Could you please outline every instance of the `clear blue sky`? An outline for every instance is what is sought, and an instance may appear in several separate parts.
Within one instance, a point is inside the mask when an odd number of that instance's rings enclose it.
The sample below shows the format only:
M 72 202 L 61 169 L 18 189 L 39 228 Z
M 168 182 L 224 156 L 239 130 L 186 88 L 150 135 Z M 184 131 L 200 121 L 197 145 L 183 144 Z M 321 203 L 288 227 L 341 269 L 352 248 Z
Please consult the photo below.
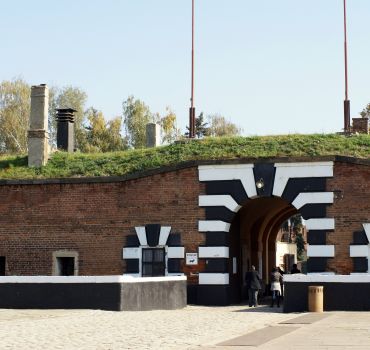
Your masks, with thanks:
M 338 132 L 343 126 L 344 75 L 343 70 L 343 0 L 196 0 L 196 81 L 195 104 L 198 112 L 202 111 L 206 114 L 220 113 L 243 128 L 245 135 L 327 132 Z M 121 114 L 121 103 L 131 94 L 145 102 L 153 112 L 163 113 L 167 105 L 177 113 L 179 126 L 183 128 L 188 120 L 190 88 L 191 12 L 191 0 L 2 0 L 0 7 L 1 55 L 0 80 L 22 77 L 31 84 L 68 85 L 78 86 L 89 94 L 88 104 L 103 111 L 107 118 Z M 370 100 L 370 0 L 348 0 L 349 84 L 352 116 L 356 116 Z

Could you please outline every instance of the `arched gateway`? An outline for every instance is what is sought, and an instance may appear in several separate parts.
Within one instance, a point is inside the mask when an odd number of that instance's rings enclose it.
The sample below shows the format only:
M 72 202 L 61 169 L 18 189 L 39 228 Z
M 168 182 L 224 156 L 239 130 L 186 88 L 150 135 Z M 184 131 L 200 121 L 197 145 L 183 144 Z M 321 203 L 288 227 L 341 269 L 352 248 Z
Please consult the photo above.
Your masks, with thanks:
M 334 245 L 327 243 L 327 234 L 335 228 L 335 219 L 327 214 L 327 209 L 333 202 L 335 193 L 327 190 L 327 179 L 333 177 L 333 162 L 295 162 L 293 163 L 265 163 L 209 165 L 199 166 L 199 180 L 205 184 L 205 194 L 199 195 L 199 206 L 205 208 L 205 220 L 199 220 L 199 232 L 206 234 L 206 245 L 199 248 L 199 258 L 206 258 L 205 271 L 199 274 L 198 303 L 225 304 L 240 301 L 243 276 L 251 264 L 256 266 L 267 283 L 268 272 L 275 265 L 276 247 L 276 236 L 281 225 L 286 219 L 299 212 L 304 219 L 308 233 L 308 272 L 327 272 L 327 259 L 336 257 Z

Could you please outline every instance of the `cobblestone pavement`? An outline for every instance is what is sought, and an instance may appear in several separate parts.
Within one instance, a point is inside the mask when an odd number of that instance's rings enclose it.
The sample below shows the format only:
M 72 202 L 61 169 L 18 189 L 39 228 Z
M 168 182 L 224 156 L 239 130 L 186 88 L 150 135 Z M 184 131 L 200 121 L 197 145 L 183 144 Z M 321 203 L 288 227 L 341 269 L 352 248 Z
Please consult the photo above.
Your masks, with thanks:
M 299 315 L 283 314 L 274 309 L 263 306 L 256 308 L 250 308 L 246 306 L 212 307 L 189 306 L 182 310 L 162 311 L 128 312 L 113 312 L 94 310 L 0 310 L 0 349 L 38 349 L 105 349 L 191 349 L 212 346 L 224 340 L 239 336 L 270 325 L 273 325 Z

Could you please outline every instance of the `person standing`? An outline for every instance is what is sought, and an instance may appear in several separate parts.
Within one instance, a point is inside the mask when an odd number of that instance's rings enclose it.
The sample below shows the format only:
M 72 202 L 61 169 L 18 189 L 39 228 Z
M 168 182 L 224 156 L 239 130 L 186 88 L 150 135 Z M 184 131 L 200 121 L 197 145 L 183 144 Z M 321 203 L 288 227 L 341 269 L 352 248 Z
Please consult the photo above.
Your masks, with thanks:
M 280 307 L 281 286 L 283 279 L 283 278 L 277 268 L 273 268 L 271 273 L 270 276 L 271 288 L 272 296 L 271 307 L 275 306 L 274 305 L 275 299 L 278 307 Z
M 293 264 L 291 272 L 291 274 L 295 274 L 300 273 L 302 272 L 298 269 L 297 264 Z
M 247 272 L 245 277 L 247 289 L 248 289 L 249 303 L 250 308 L 252 306 L 257 307 L 258 305 L 258 291 L 261 289 L 260 278 L 257 271 L 256 272 L 255 266 L 251 265 L 251 270 Z

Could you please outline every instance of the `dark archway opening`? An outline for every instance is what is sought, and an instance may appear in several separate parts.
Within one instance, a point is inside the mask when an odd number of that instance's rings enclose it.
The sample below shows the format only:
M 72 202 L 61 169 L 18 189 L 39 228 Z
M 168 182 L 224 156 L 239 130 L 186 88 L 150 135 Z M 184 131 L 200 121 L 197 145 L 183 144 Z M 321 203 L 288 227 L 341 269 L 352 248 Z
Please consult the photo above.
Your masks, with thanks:
M 246 272 L 254 265 L 262 278 L 264 289 L 268 286 L 270 273 L 273 267 L 277 266 L 277 240 L 282 224 L 291 217 L 298 214 L 297 209 L 280 197 L 263 197 L 250 200 L 241 208 L 235 217 L 231 225 L 230 232 L 230 258 L 231 262 L 230 275 L 231 298 L 233 303 L 240 303 L 247 295 L 244 284 L 244 277 Z

